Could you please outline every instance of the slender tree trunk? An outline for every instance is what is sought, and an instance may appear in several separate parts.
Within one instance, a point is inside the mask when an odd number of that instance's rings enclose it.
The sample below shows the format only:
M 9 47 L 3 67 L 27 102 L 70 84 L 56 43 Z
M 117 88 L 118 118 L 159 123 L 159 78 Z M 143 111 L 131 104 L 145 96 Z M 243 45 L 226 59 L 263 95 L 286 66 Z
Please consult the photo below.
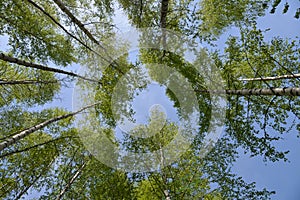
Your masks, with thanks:
M 56 200 L 60 200 L 64 195 L 70 187 L 80 174 L 86 166 L 88 162 L 88 161 L 84 163 L 74 175 L 67 184 L 62 191 L 61 191 L 56 199 Z
M 53 143 L 58 141 L 61 140 L 69 138 L 76 138 L 72 136 L 67 136 L 65 137 L 61 137 L 54 139 L 41 143 L 37 144 L 33 146 L 32 146 L 22 149 L 18 150 L 20 149 L 15 150 L 11 152 L 10 152 L 0 155 L 0 159 L 5 157 L 10 156 L 15 154 L 24 152 L 29 150 L 35 148 L 46 145 L 47 144 Z
M 91 51 L 97 55 L 99 55 L 96 51 L 91 48 L 83 42 L 77 37 L 72 34 L 62 25 L 53 17 L 48 13 L 41 7 L 37 4 L 31 0 L 26 0 L 31 4 L 37 9 L 41 11 L 42 13 L 48 17 L 58 26 L 68 35 L 74 39 L 86 48 Z
M 143 0 L 140 0 L 139 3 L 139 8 L 140 6 L 139 10 L 139 14 L 138 18 L 139 16 L 139 21 L 138 28 L 141 28 L 142 19 L 143 13 L 143 9 L 144 3 L 143 5 Z
M 62 25 L 48 13 L 40 6 L 31 0 L 26 0 L 31 4 L 35 7 L 35 8 L 39 10 L 45 15 L 48 17 L 57 25 L 68 35 L 74 39 L 82 45 L 87 49 L 95 54 L 101 58 L 113 67 L 119 72 L 122 74 L 125 74 L 117 67 L 118 65 L 118 63 L 107 53 L 105 48 L 102 46 L 101 46 L 99 42 L 94 38 L 96 43 L 101 47 L 106 54 L 106 57 L 103 56 L 83 42 L 77 37 L 72 34 Z M 81 23 L 80 24 L 84 27 L 84 26 L 78 19 L 77 21 Z M 69 14 L 71 14 L 76 20 L 75 15 L 74 17 L 70 11 Z M 67 9 L 64 5 L 65 11 L 67 10 Z M 84 29 L 88 32 L 85 28 Z M 59 4 L 62 5 L 64 4 Z M 90 35 L 93 37 L 91 34 Z
M 165 164 L 165 157 L 163 149 L 163 148 L 160 144 L 160 157 L 161 171 L 163 180 L 163 184 L 164 183 L 166 187 L 163 190 L 164 195 L 166 199 L 167 200 L 171 200 L 171 198 L 167 187 L 168 183 L 168 180 L 164 172 Z
M 7 62 L 13 63 L 27 67 L 41 70 L 46 71 L 62 74 L 63 74 L 78 78 L 85 80 L 99 83 L 99 81 L 84 77 L 75 73 L 66 71 L 59 69 L 49 67 L 33 63 L 18 59 L 18 58 L 11 57 L 6 55 L 2 53 L 0 53 L 0 59 Z
M 161 28 L 166 28 L 166 22 L 167 14 L 168 10 L 169 0 L 161 0 L 161 9 L 160 24 Z
M 113 64 L 113 67 L 117 70 L 122 74 L 124 73 L 117 67 L 115 66 L 118 66 L 118 62 L 117 64 L 112 57 L 111 57 L 107 51 L 97 39 L 93 36 L 91 32 L 86 29 L 83 23 L 74 16 L 70 11 L 63 3 L 61 0 L 53 0 L 56 4 L 71 20 L 74 23 L 86 34 L 89 39 L 97 45 L 104 51 L 105 55 L 106 56 L 103 56 L 98 53 L 96 54 L 104 60 L 109 64 Z
M 249 78 L 239 79 L 241 81 L 267 81 L 274 80 L 287 79 L 300 78 L 300 73 L 296 74 L 286 75 L 271 77 L 253 78 Z
M 56 84 L 59 82 L 57 81 L 52 81 L 36 80 L 4 80 L 0 79 L 0 85 L 23 85 L 38 84 Z
M 270 88 L 266 89 L 250 89 L 232 90 L 196 90 L 196 92 L 203 93 L 222 94 L 234 95 L 247 96 L 253 95 L 254 96 L 263 96 L 267 95 L 269 96 L 273 95 L 278 96 L 300 96 L 300 88 Z
M 286 96 L 300 96 L 300 88 L 273 88 L 271 89 L 251 89 L 233 90 L 226 90 L 226 94 L 241 95 L 245 96 L 250 95 L 259 95 L 257 96 L 264 95 L 269 95 Z
M 103 50 L 104 48 L 95 38 L 84 26 L 84 24 L 73 15 L 68 8 L 64 5 L 62 1 L 58 0 L 53 0 L 60 9 L 69 17 L 72 21 L 73 22 L 88 36 L 88 38 L 96 44 L 99 45 Z
M 24 130 L 19 133 L 15 135 L 10 138 L 6 139 L 6 141 L 0 143 L 0 151 L 14 144 L 23 138 L 31 134 L 32 133 L 41 129 L 48 125 L 61 120 L 64 119 L 75 116 L 77 114 L 87 109 L 99 104 L 100 103 L 94 103 L 96 104 L 89 105 L 80 109 L 80 110 L 67 114 L 52 118 L 41 123 Z
M 161 12 L 160 21 L 160 25 L 162 29 L 162 44 L 165 51 L 166 49 L 166 35 L 165 31 L 167 24 L 166 20 L 168 11 L 169 0 L 161 0 Z

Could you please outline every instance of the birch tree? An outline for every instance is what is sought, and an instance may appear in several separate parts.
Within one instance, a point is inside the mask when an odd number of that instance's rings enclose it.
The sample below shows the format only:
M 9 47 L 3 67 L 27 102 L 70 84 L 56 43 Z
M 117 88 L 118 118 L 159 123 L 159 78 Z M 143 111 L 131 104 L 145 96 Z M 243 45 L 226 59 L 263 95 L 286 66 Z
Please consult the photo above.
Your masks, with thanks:
M 89 105 L 78 110 L 77 111 L 62 115 L 55 117 L 54 117 L 43 122 L 35 125 L 17 133 L 12 136 L 12 137 L 5 139 L 5 141 L 0 143 L 0 151 L 14 144 L 23 138 L 31 134 L 32 133 L 37 131 L 55 122 L 72 117 L 81 112 L 85 110 L 93 107 L 98 104 L 91 104 L 93 105 Z

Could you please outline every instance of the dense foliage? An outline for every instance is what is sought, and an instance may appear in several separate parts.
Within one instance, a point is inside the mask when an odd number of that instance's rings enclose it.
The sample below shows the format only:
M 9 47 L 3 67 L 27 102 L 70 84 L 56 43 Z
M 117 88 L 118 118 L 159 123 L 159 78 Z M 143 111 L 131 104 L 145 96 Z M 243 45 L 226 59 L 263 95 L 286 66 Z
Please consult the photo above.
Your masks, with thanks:
M 300 131 L 300 57 L 299 38 L 265 37 L 269 30 L 261 30 L 256 20 L 265 15 L 293 13 L 291 20 L 299 20 L 300 7 L 294 7 L 292 1 L 268 0 L 264 1 L 250 0 L 204 0 L 200 1 L 152 0 L 103 0 L 9 0 L 0 2 L 0 38 L 1 42 L 0 59 L 0 199 L 29 199 L 32 195 L 42 199 L 201 199 L 209 200 L 230 199 L 270 199 L 275 192 L 267 189 L 257 190 L 255 183 L 248 183 L 232 172 L 231 168 L 238 157 L 238 148 L 254 156 L 262 156 L 264 162 L 286 161 L 288 152 L 277 149 L 275 142 L 280 142 L 290 130 Z M 143 74 L 145 68 L 153 80 L 166 87 L 165 95 L 172 103 L 179 117 L 186 120 L 197 110 L 199 128 L 188 150 L 175 161 L 167 165 L 162 147 L 170 143 L 180 131 L 177 123 L 164 118 L 160 110 L 152 110 L 153 117 L 144 124 L 133 129 L 121 139 L 117 134 L 118 120 L 130 119 L 134 121 L 135 111 L 129 106 L 138 95 L 147 88 L 149 81 Z M 137 153 L 158 152 L 160 168 L 154 171 L 137 172 L 118 169 L 105 165 L 86 147 L 88 142 L 91 146 L 98 143 L 105 146 L 104 138 L 121 149 Z M 227 101 L 225 113 L 224 130 L 221 138 L 211 146 L 204 144 L 203 138 L 209 130 L 213 104 L 213 98 L 203 76 L 193 66 L 212 62 L 224 80 L 224 95 Z M 150 39 L 163 45 L 163 49 L 140 49 L 134 61 L 130 55 L 126 42 L 118 40 L 119 29 L 114 16 L 121 10 L 132 27 L 163 29 L 162 34 L 142 35 L 140 44 Z M 166 46 L 177 46 L 164 30 L 170 30 L 182 35 L 196 43 L 206 44 L 205 52 L 200 51 L 194 63 L 187 62 L 181 55 L 167 50 Z M 76 86 L 93 92 L 81 96 L 85 105 L 72 112 L 53 104 L 54 100 L 60 97 L 66 88 L 72 86 L 76 80 Z M 172 83 L 185 91 L 193 90 L 196 96 L 185 95 L 181 100 L 172 89 Z M 224 48 L 218 49 L 220 38 L 234 26 L 237 34 L 225 38 Z M 80 126 L 75 117 L 85 112 L 84 119 L 90 122 L 90 126 Z M 171 69 L 179 72 L 181 78 L 166 80 Z M 106 150 L 114 161 L 120 159 L 115 151 L 108 146 Z M 86 70 L 77 75 L 72 68 L 76 63 Z M 178 52 L 186 52 L 185 47 L 177 47 Z M 117 111 L 110 105 L 117 101 Z M 185 112 L 181 112 L 181 105 L 186 105 Z M 84 134 L 88 138 L 84 143 L 82 138 Z M 193 97 L 198 104 L 191 104 Z M 138 77 L 133 82 L 129 77 Z M 189 88 L 185 82 L 175 80 L 184 80 L 189 83 Z

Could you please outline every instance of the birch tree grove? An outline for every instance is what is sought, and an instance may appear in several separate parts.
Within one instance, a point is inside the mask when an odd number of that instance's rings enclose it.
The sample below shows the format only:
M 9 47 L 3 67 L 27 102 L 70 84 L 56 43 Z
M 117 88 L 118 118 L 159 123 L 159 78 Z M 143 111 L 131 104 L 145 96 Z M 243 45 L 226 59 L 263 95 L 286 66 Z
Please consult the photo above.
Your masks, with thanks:
M 267 174 L 255 181 L 256 175 L 263 173 L 261 162 L 267 166 L 285 166 L 287 162 L 296 163 L 294 156 L 300 134 L 300 44 L 296 31 L 300 28 L 299 20 L 300 8 L 299 2 L 274 0 L 259 1 L 255 0 L 186 0 L 113 0 L 8 0 L 0 2 L 0 199 L 125 199 L 132 200 L 164 199 L 168 200 L 183 199 L 225 200 L 238 199 L 290 199 L 285 188 L 292 186 L 280 179 L 283 168 L 276 178 Z M 249 163 L 256 166 L 257 174 L 248 176 L 254 169 L 239 169 Z M 280 32 L 274 21 L 283 22 Z M 290 170 L 287 180 L 296 171 Z M 298 193 L 289 190 L 290 195 Z

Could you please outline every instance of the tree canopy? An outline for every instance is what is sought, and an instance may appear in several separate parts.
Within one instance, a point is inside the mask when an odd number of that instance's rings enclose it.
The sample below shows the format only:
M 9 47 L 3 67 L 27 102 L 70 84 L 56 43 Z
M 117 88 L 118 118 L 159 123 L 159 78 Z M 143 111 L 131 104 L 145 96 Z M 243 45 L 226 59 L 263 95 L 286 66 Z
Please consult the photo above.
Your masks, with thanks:
M 287 38 L 279 34 L 271 38 L 267 36 L 269 29 L 265 30 L 260 27 L 259 20 L 262 16 L 285 15 L 290 12 L 290 20 L 299 20 L 300 6 L 291 1 L 271 0 L 262 1 L 250 0 L 203 0 L 197 1 L 155 0 L 79 0 L 0 0 L 0 41 L 6 44 L 0 47 L 0 199 L 166 199 L 201 199 L 210 200 L 233 199 L 271 199 L 276 192 L 266 188 L 258 188 L 255 182 L 248 182 L 231 170 L 242 151 L 267 163 L 280 161 L 287 162 L 289 149 L 283 150 L 277 147 L 289 132 L 294 131 L 300 136 L 300 45 L 298 37 Z M 56 103 L 70 87 L 74 87 L 72 108 L 66 109 Z M 119 20 L 130 23 L 130 31 L 125 33 L 118 26 Z M 159 97 L 152 89 L 155 84 L 165 93 Z M 173 115 L 163 106 L 158 102 L 166 102 L 172 107 Z M 147 102 L 157 102 L 148 109 Z M 234 29 L 235 34 L 227 33 Z M 143 102 L 136 102 L 141 97 Z M 148 117 L 141 116 L 148 112 Z

